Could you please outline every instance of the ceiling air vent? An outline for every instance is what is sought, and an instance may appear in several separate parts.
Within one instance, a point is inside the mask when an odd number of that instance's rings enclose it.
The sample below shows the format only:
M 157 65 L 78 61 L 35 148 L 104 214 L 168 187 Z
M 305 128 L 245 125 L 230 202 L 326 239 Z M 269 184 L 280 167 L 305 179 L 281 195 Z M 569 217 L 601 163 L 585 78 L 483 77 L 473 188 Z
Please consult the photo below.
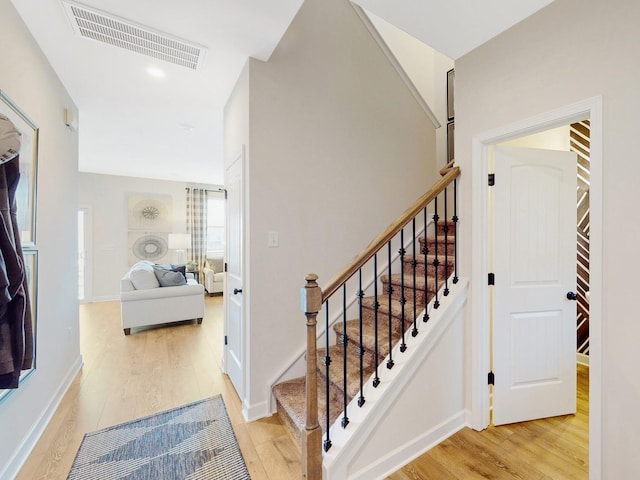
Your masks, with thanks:
M 202 63 L 206 49 L 203 47 L 112 15 L 83 5 L 62 0 L 62 3 L 74 31 L 82 37 L 111 45 L 191 69 L 196 71 Z

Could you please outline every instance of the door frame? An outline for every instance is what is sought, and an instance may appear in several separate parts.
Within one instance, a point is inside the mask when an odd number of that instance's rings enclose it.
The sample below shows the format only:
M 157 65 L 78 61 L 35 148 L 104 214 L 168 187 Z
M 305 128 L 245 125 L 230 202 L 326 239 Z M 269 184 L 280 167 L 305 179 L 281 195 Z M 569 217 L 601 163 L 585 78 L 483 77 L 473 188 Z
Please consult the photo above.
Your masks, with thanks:
M 79 300 L 80 303 L 87 303 L 91 302 L 93 298 L 92 269 L 93 264 L 92 251 L 93 240 L 92 235 L 92 207 L 89 205 L 79 205 L 78 209 L 78 213 L 82 212 L 84 219 L 84 228 L 82 233 L 84 241 L 84 250 L 85 254 L 83 275 L 84 277 L 84 296 L 82 300 Z M 79 257 L 79 245 L 77 255 Z
M 490 423 L 490 395 L 487 383 L 487 375 L 490 369 L 490 349 L 491 341 L 490 318 L 490 295 L 488 283 L 490 242 L 488 189 L 489 149 L 492 145 L 587 119 L 591 122 L 590 145 L 590 290 L 589 419 L 589 480 L 598 480 L 602 478 L 602 265 L 603 239 L 603 152 L 602 96 L 597 96 L 522 120 L 473 136 L 471 169 L 472 193 L 471 223 L 472 253 L 471 278 L 473 287 L 471 293 L 471 312 L 475 312 L 470 325 L 471 345 L 471 409 L 469 421 L 472 428 L 483 431 Z
M 225 191 L 228 190 L 228 180 L 226 175 L 229 168 L 239 161 L 241 171 L 241 189 L 242 231 L 242 238 L 240 247 L 240 255 L 242 259 L 242 280 L 244 285 L 247 281 L 247 273 L 248 269 L 246 263 L 245 251 L 247 234 L 246 229 L 246 214 L 247 210 L 246 201 L 247 196 L 246 187 L 246 164 L 245 145 L 243 144 L 239 152 L 233 156 L 233 160 L 225 165 L 225 177 L 224 182 Z M 248 334 L 247 330 L 248 322 L 246 321 L 248 305 L 248 296 L 244 291 L 241 297 L 242 307 L 242 335 L 240 340 L 242 347 L 242 392 L 237 392 L 243 406 L 243 412 L 245 403 L 248 376 L 247 372 L 248 366 L 247 343 Z M 224 307 L 223 338 L 227 339 L 228 331 L 228 322 L 229 316 L 227 311 L 229 299 L 229 283 L 226 278 L 223 289 Z M 225 261 L 225 267 L 228 260 L 228 252 L 230 243 L 229 214 L 229 203 L 225 192 Z M 226 340 L 223 351 L 222 368 L 223 373 L 228 374 L 228 346 Z M 227 276 L 227 269 L 225 268 L 225 277 Z

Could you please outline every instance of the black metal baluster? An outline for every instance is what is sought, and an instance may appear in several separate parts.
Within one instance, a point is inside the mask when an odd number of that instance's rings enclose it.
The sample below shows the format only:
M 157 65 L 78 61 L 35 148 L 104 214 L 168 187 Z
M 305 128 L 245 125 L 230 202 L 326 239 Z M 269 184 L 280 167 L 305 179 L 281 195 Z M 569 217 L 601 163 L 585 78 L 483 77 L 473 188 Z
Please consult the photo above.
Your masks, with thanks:
M 392 269 L 391 240 L 388 243 L 388 282 L 387 286 L 388 300 L 388 330 L 389 352 L 389 359 L 387 363 L 387 368 L 390 369 L 394 367 L 393 355 L 392 351 L 393 347 L 392 324 L 393 317 L 392 316 L 392 296 L 393 288 L 391 282 Z
M 363 301 L 364 293 L 362 289 L 362 267 L 359 270 L 359 279 L 358 277 L 359 285 L 358 295 L 359 297 L 359 347 L 358 351 L 359 355 L 359 366 L 360 396 L 358 400 L 358 406 L 361 407 L 365 404 L 365 399 L 363 393 L 363 358 L 364 354 L 363 337 Z
M 406 252 L 404 245 L 404 228 L 400 230 L 400 243 L 401 243 L 399 251 L 400 257 L 400 266 L 401 272 L 400 276 L 401 282 L 401 293 L 400 297 L 401 311 L 401 322 L 402 336 L 400 350 L 401 352 L 405 352 L 407 348 L 405 340 L 405 306 L 406 302 L 405 293 L 404 270 L 404 256 Z
M 457 284 L 458 280 L 457 269 L 458 264 L 457 259 L 457 247 L 458 243 L 457 240 L 458 236 L 457 229 L 458 218 L 457 213 L 457 177 L 454 181 L 454 214 L 453 218 L 454 234 L 454 272 L 453 283 Z
M 375 389 L 380 383 L 378 368 L 378 357 L 379 353 L 378 344 L 378 313 L 379 309 L 378 294 L 378 286 L 377 263 L 377 253 L 373 256 L 374 268 L 374 335 L 374 353 L 375 373 L 373 383 Z
M 429 316 L 427 307 L 429 298 L 428 297 L 428 290 L 429 292 L 428 283 L 428 244 L 427 240 L 428 232 L 428 214 L 426 205 L 423 211 L 424 229 L 424 236 L 425 234 L 422 250 L 424 257 L 424 269 L 425 291 L 425 312 L 423 318 L 423 322 L 425 323 L 429 320 Z
M 448 219 L 447 208 L 448 204 L 447 191 L 447 187 L 444 190 L 444 219 L 445 219 L 443 228 L 444 232 L 445 242 L 445 259 L 444 266 L 445 288 L 442 295 L 447 296 L 449 293 L 449 274 L 448 251 Z
M 412 263 L 413 285 L 413 324 L 412 335 L 413 337 L 417 336 L 418 332 L 416 320 L 417 310 L 417 296 L 416 273 L 417 262 L 416 257 L 416 221 L 415 216 L 412 221 Z
M 325 452 L 331 448 L 332 444 L 330 437 L 330 395 L 329 380 L 331 359 L 329 353 L 329 301 L 328 298 L 325 302 L 325 351 L 324 364 L 326 368 L 326 386 L 325 390 L 326 398 L 326 438 L 323 443 Z
M 347 326 L 346 289 L 346 281 L 343 285 L 342 294 L 343 304 L 342 306 L 343 310 L 342 314 L 343 318 L 343 336 L 342 340 L 343 348 L 343 416 L 341 421 L 341 425 L 344 429 L 349 423 L 349 419 L 347 415 L 347 409 L 348 401 L 346 384 L 347 378 L 347 349 L 348 343 L 347 330 Z
M 434 267 L 434 282 L 435 294 L 433 308 L 438 309 L 440 304 L 438 298 L 438 276 L 439 270 L 438 247 L 438 229 L 437 227 L 439 219 L 438 212 L 438 197 L 436 196 L 434 200 L 434 212 L 433 219 L 435 226 L 435 234 L 434 247 L 435 255 L 433 263 Z

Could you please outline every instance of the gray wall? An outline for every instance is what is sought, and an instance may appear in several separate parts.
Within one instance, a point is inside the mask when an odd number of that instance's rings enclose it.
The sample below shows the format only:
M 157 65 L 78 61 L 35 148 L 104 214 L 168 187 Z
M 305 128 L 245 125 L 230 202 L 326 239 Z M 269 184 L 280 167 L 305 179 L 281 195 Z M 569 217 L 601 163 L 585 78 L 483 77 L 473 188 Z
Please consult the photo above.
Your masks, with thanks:
M 76 264 L 78 135 L 63 124 L 63 109 L 68 108 L 76 112 L 76 107 L 29 33 L 10 1 L 2 0 L 0 4 L 0 49 L 0 88 L 20 106 L 40 127 L 37 215 L 37 245 L 39 249 L 39 275 L 37 329 L 37 369 L 20 387 L 0 403 L 0 478 L 12 478 L 32 446 L 80 365 Z
M 640 403 L 640 377 L 637 373 L 637 351 L 640 328 L 636 313 L 637 282 L 640 260 L 634 240 L 640 236 L 640 224 L 637 220 L 637 206 L 640 202 L 640 163 L 637 159 L 637 140 L 640 124 L 637 108 L 640 102 L 640 57 L 637 50 L 640 43 L 640 1 L 557 0 L 546 8 L 456 61 L 456 155 L 463 172 L 461 214 L 463 234 L 469 232 L 471 205 L 470 176 L 463 173 L 471 171 L 471 136 L 602 94 L 604 107 L 603 196 L 603 273 L 602 277 L 603 337 L 602 405 L 603 409 L 603 479 L 635 478 L 640 470 L 640 416 L 637 408 Z M 462 271 L 470 271 L 472 257 L 470 241 L 464 245 Z
M 245 277 L 250 375 L 245 404 L 251 418 L 268 414 L 269 388 L 276 375 L 291 362 L 305 340 L 304 317 L 299 308 L 299 291 L 308 272 L 318 273 L 321 286 L 335 275 L 381 231 L 433 183 L 435 167 L 435 129 L 346 0 L 306 0 L 268 63 L 250 60 L 248 81 L 244 76 L 227 112 L 226 129 L 235 129 L 235 123 L 228 121 L 233 112 L 240 121 L 239 134 L 225 146 L 226 162 L 238 152 L 243 136 L 248 139 L 248 192 L 247 221 L 250 226 L 246 246 L 248 271 Z M 268 231 L 279 231 L 280 248 L 267 248 Z

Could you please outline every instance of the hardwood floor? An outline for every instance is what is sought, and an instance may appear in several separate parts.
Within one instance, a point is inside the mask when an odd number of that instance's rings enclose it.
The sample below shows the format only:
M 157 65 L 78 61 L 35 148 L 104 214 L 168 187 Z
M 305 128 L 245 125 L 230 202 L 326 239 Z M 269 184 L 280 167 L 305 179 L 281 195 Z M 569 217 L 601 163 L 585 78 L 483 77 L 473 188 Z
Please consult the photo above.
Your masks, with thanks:
M 50 479 L 66 479 L 84 433 L 174 407 L 217 394 L 222 394 L 242 452 L 252 480 L 301 479 L 300 453 L 276 416 L 249 423 L 245 422 L 241 412 L 241 403 L 227 376 L 220 372 L 220 362 L 222 357 L 223 305 L 222 296 L 207 297 L 205 317 L 201 326 L 193 322 L 183 322 L 169 326 L 138 330 L 125 338 L 121 328 L 119 302 L 107 302 L 80 305 L 81 348 L 84 364 L 49 425 L 17 477 L 18 480 Z
M 477 479 L 510 480 L 516 479 L 527 480 L 588 480 L 588 367 L 578 365 L 577 414 L 555 417 L 534 421 L 489 428 L 481 432 L 465 428 L 390 476 L 387 480 L 473 480 Z
M 218 394 L 222 394 L 252 480 L 301 479 L 300 452 L 276 416 L 248 423 L 242 418 L 240 401 L 227 376 L 221 373 L 223 317 L 223 297 L 206 297 L 206 313 L 202 325 L 188 322 L 136 331 L 126 338 L 121 331 L 119 301 L 80 305 L 81 348 L 84 365 L 18 476 L 17 480 L 66 479 L 84 433 Z M 578 414 L 492 428 L 481 432 L 464 429 L 390 476 L 389 480 L 445 480 L 504 479 L 541 480 L 588 479 L 588 368 L 578 368 Z

